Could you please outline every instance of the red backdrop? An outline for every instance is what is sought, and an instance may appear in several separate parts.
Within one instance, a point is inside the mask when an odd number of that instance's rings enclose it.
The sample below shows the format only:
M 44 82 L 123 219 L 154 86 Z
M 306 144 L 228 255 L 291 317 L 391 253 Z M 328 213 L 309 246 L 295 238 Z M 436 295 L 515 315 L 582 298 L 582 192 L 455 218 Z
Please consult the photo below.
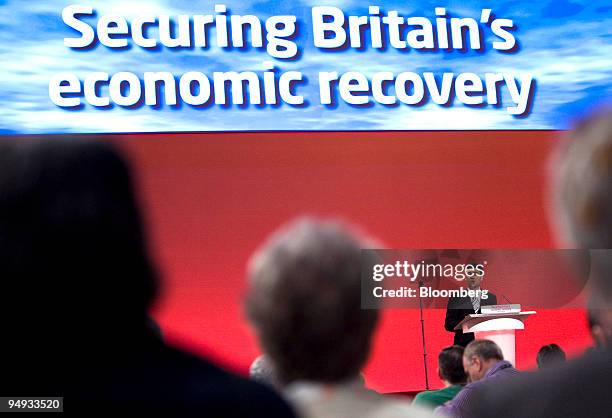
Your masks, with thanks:
M 115 137 L 128 152 L 134 164 L 156 258 L 165 280 L 165 287 L 154 313 L 169 340 L 219 361 L 227 367 L 244 374 L 259 351 L 241 310 L 245 265 L 250 254 L 272 230 L 293 217 L 305 214 L 341 217 L 357 224 L 392 248 L 547 248 L 553 245 L 546 217 L 544 168 L 557 133 L 548 131 L 452 131 L 446 132 L 240 133 L 129 135 Z M 417 390 L 425 387 L 418 310 L 385 311 L 365 374 L 368 386 L 384 392 Z M 577 354 L 591 343 L 583 314 L 580 310 L 540 311 L 517 336 L 517 367 L 526 369 L 535 365 L 535 355 L 540 345 L 556 342 L 571 354 Z M 437 388 L 436 363 L 438 350 L 452 343 L 452 335 L 443 330 L 444 310 L 426 310 L 425 315 L 431 384 Z

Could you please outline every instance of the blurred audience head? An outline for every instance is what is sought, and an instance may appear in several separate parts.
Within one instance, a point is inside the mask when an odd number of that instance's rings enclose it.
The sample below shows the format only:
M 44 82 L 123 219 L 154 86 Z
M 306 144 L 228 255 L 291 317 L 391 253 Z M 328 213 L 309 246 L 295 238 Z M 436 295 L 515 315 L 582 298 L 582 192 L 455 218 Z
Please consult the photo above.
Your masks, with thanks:
M 483 339 L 481 340 L 475 340 L 469 343 L 464 350 L 463 361 L 463 367 L 471 382 L 481 380 L 493 366 L 504 359 L 500 347 L 492 341 Z
M 553 367 L 566 361 L 566 355 L 564 351 L 556 344 L 547 344 L 549 345 L 542 346 L 538 352 L 537 357 L 537 365 L 539 369 L 545 369 L 551 367 Z
M 467 376 L 463 366 L 463 359 L 464 349 L 462 346 L 454 345 L 445 348 L 439 353 L 438 360 L 438 373 L 441 380 L 450 385 L 466 384 Z
M 612 248 L 612 109 L 603 109 L 578 123 L 556 156 L 553 167 L 554 194 L 556 206 L 556 218 L 561 239 L 566 243 L 574 244 L 581 248 Z
M 156 294 L 157 280 L 146 249 L 140 217 L 133 192 L 130 171 L 126 163 L 116 150 L 105 141 L 75 137 L 48 137 L 44 138 L 10 138 L 0 140 L 0 274 L 3 278 L 1 306 L 16 320 L 3 321 L 4 330 L 23 346 L 34 339 L 44 341 L 46 351 L 66 351 L 68 340 L 79 340 L 81 350 L 117 343 L 113 336 L 129 337 L 147 329 L 146 311 Z
M 298 380 L 304 380 L 333 383 L 356 378 L 369 354 L 372 334 L 376 326 L 378 315 L 377 309 L 361 309 L 360 271 L 361 267 L 361 242 L 345 225 L 337 222 L 302 219 L 290 224 L 274 234 L 252 258 L 248 272 L 250 290 L 246 302 L 246 310 L 264 349 L 276 366 L 279 379 L 285 384 Z
M 575 246 L 590 250 L 592 272 L 590 276 L 591 296 L 589 303 L 589 315 L 595 326 L 590 327 L 595 339 L 602 346 L 608 345 L 612 331 L 612 108 L 604 108 L 581 121 L 570 134 L 568 140 L 556 155 L 553 167 L 553 185 L 556 211 L 554 218 L 557 224 L 557 229 L 563 246 Z
M 273 388 L 279 388 L 279 383 L 276 374 L 275 368 L 270 359 L 267 355 L 264 354 L 257 357 L 252 363 L 250 367 L 249 373 L 250 379 L 263 384 Z

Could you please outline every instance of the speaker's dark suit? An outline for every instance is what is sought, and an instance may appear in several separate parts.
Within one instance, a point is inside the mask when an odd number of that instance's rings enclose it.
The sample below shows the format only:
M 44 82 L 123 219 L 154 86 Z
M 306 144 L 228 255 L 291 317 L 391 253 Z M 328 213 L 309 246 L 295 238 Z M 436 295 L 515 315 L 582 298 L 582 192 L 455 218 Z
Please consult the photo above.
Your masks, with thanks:
M 465 316 L 469 314 L 480 313 L 480 310 L 475 312 L 470 297 L 452 297 L 448 300 L 445 322 L 445 328 L 447 331 L 455 333 L 454 340 L 454 344 L 465 347 L 468 343 L 474 340 L 474 333 L 464 333 L 460 330 L 456 331 L 454 330 L 455 326 L 465 318 Z M 495 295 L 489 292 L 487 299 L 481 299 L 480 306 L 496 305 L 498 303 Z

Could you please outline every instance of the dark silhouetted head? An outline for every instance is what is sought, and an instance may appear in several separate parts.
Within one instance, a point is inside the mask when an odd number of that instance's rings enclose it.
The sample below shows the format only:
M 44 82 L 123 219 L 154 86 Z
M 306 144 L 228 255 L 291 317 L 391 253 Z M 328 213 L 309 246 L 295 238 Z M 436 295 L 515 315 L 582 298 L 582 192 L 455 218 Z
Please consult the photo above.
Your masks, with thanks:
M 0 138 L 0 258 L 2 329 L 10 338 L 3 345 L 17 357 L 28 356 L 28 350 L 35 350 L 39 361 L 55 356 L 57 361 L 75 358 L 97 350 L 106 350 L 123 345 L 146 332 L 146 312 L 156 293 L 157 282 L 145 245 L 140 217 L 135 200 L 130 173 L 125 161 L 112 146 L 102 140 L 73 137 L 60 138 L 51 136 L 43 138 Z
M 463 367 L 463 360 L 464 348 L 458 345 L 454 345 L 445 348 L 441 351 L 438 357 L 439 377 L 452 385 L 462 384 L 466 383 L 467 379 L 466 373 Z
M 537 364 L 539 369 L 543 369 L 563 363 L 566 361 L 566 355 L 564 351 L 556 344 L 547 344 L 549 345 L 542 346 L 538 352 L 537 357 Z

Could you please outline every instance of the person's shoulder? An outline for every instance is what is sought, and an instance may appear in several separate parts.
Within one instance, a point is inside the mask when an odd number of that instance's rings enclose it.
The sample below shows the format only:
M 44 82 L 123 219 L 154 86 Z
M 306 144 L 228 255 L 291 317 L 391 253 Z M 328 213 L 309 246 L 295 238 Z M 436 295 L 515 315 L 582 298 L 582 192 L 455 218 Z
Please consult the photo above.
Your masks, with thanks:
M 485 379 L 481 379 L 473 382 L 468 383 L 464 386 L 460 392 L 463 395 L 465 395 L 480 387 L 484 385 Z
M 540 417 L 557 416 L 585 416 L 600 417 L 607 416 L 612 408 L 612 399 L 609 395 L 609 383 L 612 379 L 612 352 L 602 352 L 588 355 L 548 370 L 520 373 L 500 385 L 490 385 L 477 392 L 479 402 L 475 417 L 491 416 L 494 411 L 497 418 L 520 416 Z
M 419 405 L 429 407 L 436 407 L 442 405 L 446 401 L 451 399 L 450 393 L 447 394 L 445 390 L 441 389 L 442 390 L 434 390 L 424 391 L 419 393 L 415 396 L 412 405 Z
M 416 394 L 413 400 L 413 405 L 416 404 L 431 404 L 431 399 L 436 397 L 432 394 L 437 391 L 433 391 L 429 390 L 431 391 L 423 391 Z
M 444 389 L 434 390 L 430 390 L 419 392 L 414 398 L 415 401 L 420 400 L 427 400 L 436 399 L 441 395 L 442 395 L 448 391 L 448 387 Z
M 210 362 L 183 351 L 167 347 L 164 356 L 166 358 L 168 367 L 172 367 L 172 371 L 166 371 L 169 377 L 169 385 L 174 380 L 175 387 L 169 390 L 174 391 L 180 390 L 190 395 L 188 400 L 206 411 L 217 411 L 224 416 L 235 416 L 256 415 L 276 417 L 288 417 L 293 415 L 288 405 L 275 393 L 270 389 L 258 383 L 246 379 L 225 371 Z
M 367 415 L 367 417 L 386 418 L 398 418 L 402 417 L 407 418 L 432 418 L 433 414 L 431 409 L 423 405 L 415 404 L 404 398 L 394 395 L 385 395 L 374 392 L 370 393 L 369 401 L 374 406 Z
M 425 390 L 427 391 L 423 391 L 416 394 L 414 398 L 414 401 L 420 400 L 427 399 L 431 397 L 432 392 L 436 392 L 433 390 Z
M 411 405 L 401 401 L 388 400 L 387 402 L 381 403 L 371 418 L 433 418 L 434 416 L 432 411 L 433 410 L 422 405 Z

